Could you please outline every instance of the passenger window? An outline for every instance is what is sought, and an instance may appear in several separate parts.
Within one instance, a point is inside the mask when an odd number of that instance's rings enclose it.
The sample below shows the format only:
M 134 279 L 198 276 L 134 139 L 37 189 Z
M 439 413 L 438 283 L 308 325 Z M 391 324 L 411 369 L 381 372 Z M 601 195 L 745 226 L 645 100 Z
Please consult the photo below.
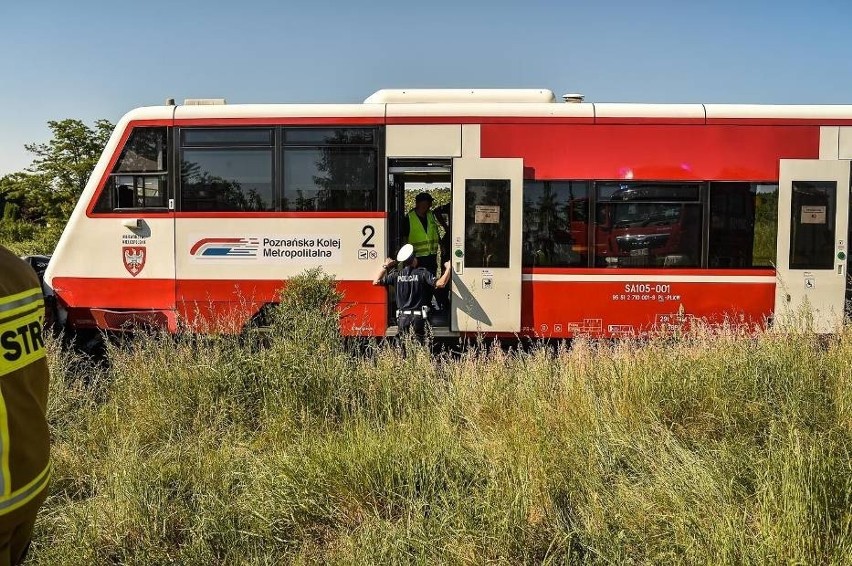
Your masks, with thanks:
M 324 147 L 285 147 L 283 155 L 284 178 L 283 209 L 294 211 L 374 211 L 377 206 L 377 151 L 373 148 L 328 146 Z
M 274 185 L 273 158 L 273 148 L 204 148 L 184 149 L 182 156 L 181 181 L 181 211 L 274 211 L 273 189 Z
M 778 193 L 778 184 L 768 184 L 726 182 L 710 183 L 710 220 L 708 253 L 708 267 L 713 268 L 738 268 L 773 267 L 776 260 Z
M 282 209 L 292 211 L 378 211 L 378 165 L 377 130 L 373 128 L 284 128 Z
M 523 216 L 523 265 L 527 267 L 542 266 L 557 267 L 588 266 L 588 183 L 581 181 L 528 181 L 524 183 Z
M 701 263 L 702 206 L 700 200 L 700 185 L 695 183 L 603 182 L 596 184 L 598 201 L 596 215 L 598 222 L 595 229 L 595 265 L 601 267 L 644 267 L 667 268 L 699 267 Z
M 275 210 L 274 179 L 274 128 L 184 128 L 180 130 L 181 144 L 181 190 L 181 211 L 240 212 L 262 212 Z

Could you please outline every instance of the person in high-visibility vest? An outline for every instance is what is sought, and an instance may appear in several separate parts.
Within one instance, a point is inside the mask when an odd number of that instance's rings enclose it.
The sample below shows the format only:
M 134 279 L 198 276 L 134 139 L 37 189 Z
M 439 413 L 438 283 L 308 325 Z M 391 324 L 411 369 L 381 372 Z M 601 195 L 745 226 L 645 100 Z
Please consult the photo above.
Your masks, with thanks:
M 49 431 L 46 416 L 49 377 L 42 329 L 45 313 L 44 300 L 39 279 L 31 267 L 4 247 L 0 245 L 0 566 L 22 563 L 28 550 L 38 509 L 45 500 L 51 472 Z
M 435 275 L 437 270 L 437 256 L 439 245 L 438 223 L 431 209 L 433 198 L 428 192 L 420 192 L 415 199 L 415 207 L 407 214 L 406 221 L 402 223 L 403 238 L 414 247 L 414 254 L 418 261 L 418 265 Z
M 433 198 L 428 192 L 421 192 L 415 198 L 415 206 L 407 215 L 401 226 L 403 241 L 413 246 L 418 266 L 427 270 L 433 277 L 437 275 L 437 255 L 439 247 L 439 240 L 438 223 L 434 214 L 431 210 Z M 431 289 L 428 297 L 427 306 L 431 301 Z

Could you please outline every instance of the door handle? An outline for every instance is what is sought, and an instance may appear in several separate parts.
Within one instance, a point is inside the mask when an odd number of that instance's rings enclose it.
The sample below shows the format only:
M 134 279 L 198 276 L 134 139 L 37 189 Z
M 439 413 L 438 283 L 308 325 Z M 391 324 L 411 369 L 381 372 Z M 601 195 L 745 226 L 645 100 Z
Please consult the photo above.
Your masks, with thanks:
M 131 229 L 139 229 L 142 224 L 142 219 L 137 218 L 133 219 L 129 218 L 122 221 L 122 226 Z

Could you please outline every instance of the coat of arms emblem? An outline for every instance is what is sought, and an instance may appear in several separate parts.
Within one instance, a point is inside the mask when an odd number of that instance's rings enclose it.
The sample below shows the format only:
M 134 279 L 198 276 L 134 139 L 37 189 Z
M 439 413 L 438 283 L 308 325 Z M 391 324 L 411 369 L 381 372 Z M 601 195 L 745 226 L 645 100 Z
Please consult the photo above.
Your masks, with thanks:
M 137 246 L 125 246 L 122 248 L 123 252 L 123 263 L 128 272 L 134 277 L 138 275 L 144 267 L 146 259 L 146 248 Z

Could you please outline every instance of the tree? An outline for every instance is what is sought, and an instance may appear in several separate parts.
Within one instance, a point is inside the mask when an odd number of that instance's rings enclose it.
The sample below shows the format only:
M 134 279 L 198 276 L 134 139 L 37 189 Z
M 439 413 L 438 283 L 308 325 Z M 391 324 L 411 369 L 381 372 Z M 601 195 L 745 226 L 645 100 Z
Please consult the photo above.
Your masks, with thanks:
M 22 219 L 39 222 L 54 220 L 65 221 L 83 190 L 105 146 L 114 127 L 108 120 L 97 120 L 92 129 L 76 118 L 47 122 L 53 135 L 48 143 L 25 144 L 25 148 L 36 156 L 25 172 L 13 173 L 0 178 L 0 203 L 14 203 L 19 209 L 17 213 Z

